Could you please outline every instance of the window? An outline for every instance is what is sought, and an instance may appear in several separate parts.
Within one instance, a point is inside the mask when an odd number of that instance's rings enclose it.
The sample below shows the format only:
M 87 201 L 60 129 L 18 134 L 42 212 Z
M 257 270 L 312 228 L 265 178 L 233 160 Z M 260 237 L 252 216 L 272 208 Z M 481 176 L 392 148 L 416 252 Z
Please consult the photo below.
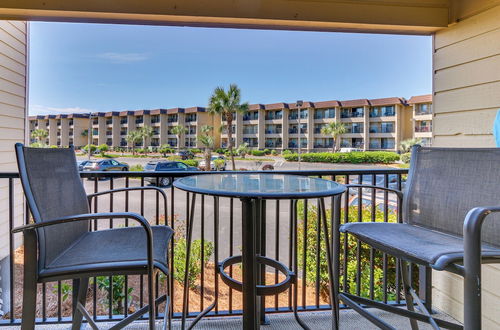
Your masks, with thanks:
M 182 163 L 175 163 L 177 164 L 177 168 L 182 169 L 180 170 L 184 170 L 188 168 L 188 166 L 186 164 Z
M 258 111 L 251 111 L 244 113 L 243 118 L 244 121 L 253 120 L 257 120 L 258 118 Z
M 120 164 L 116 161 L 114 160 L 113 160 L 111 160 L 112 165 L 116 166 Z
M 417 104 L 416 107 L 416 115 L 420 115 L 431 114 L 432 112 L 432 104 L 430 103 L 425 103 L 423 104 Z

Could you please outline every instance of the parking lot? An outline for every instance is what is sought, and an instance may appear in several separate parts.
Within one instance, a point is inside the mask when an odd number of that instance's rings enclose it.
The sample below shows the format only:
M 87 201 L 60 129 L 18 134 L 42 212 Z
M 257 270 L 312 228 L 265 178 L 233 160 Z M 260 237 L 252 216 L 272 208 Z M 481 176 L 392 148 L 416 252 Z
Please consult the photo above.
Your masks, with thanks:
M 141 192 L 130 192 L 128 197 L 123 193 L 115 194 L 111 199 L 109 195 L 98 197 L 97 212 L 124 211 L 142 213 L 151 223 L 155 223 L 158 215 L 162 218 L 166 213 L 162 206 L 163 201 L 161 196 L 155 192 L 147 191 L 141 199 Z M 286 201 L 268 201 L 266 209 L 266 218 L 267 224 L 266 239 L 268 243 L 267 250 L 268 255 L 274 256 L 276 251 L 276 244 L 278 244 L 280 260 L 288 260 L 289 236 L 289 218 L 290 202 Z M 241 208 L 239 199 L 231 201 L 226 198 L 219 198 L 219 238 L 220 244 L 219 259 L 229 256 L 229 244 L 231 230 L 233 234 L 233 253 L 238 254 L 241 246 Z M 193 233 L 194 239 L 201 238 L 202 214 L 202 204 L 203 206 L 203 214 L 205 239 L 214 241 L 214 197 L 205 197 L 197 196 L 195 207 L 195 216 Z M 162 188 L 167 195 L 167 212 L 169 220 L 173 209 L 173 213 L 176 220 L 176 230 L 183 232 L 186 222 L 186 217 L 188 204 L 187 199 L 187 193 L 170 187 Z M 94 181 L 84 179 L 84 184 L 88 193 L 116 188 L 125 187 L 125 178 Z M 302 169 L 348 169 L 357 168 L 362 169 L 385 168 L 380 166 L 367 165 L 303 163 Z M 126 162 L 130 165 L 141 164 L 146 164 L 150 159 L 118 158 L 117 160 Z M 115 227 L 124 226 L 124 221 L 119 220 L 101 222 L 99 228 L 107 228 L 111 225 Z M 298 169 L 298 163 L 285 163 L 278 169 L 289 170 Z M 252 169 L 252 161 L 237 161 L 237 167 L 242 166 Z M 141 179 L 129 179 L 129 186 L 141 186 Z M 330 200 L 327 200 L 327 208 L 330 208 Z M 390 200 L 396 197 L 390 195 Z M 317 201 L 311 201 L 314 205 Z

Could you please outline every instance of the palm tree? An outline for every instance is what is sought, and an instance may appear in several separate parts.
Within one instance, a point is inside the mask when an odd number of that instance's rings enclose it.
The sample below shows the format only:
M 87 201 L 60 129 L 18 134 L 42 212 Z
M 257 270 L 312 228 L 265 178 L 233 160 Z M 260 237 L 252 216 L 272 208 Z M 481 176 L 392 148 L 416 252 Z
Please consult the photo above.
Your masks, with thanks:
M 132 144 L 132 152 L 134 156 L 135 154 L 135 146 L 137 142 L 141 141 L 142 137 L 141 133 L 138 131 L 131 131 L 126 135 L 125 140 L 130 144 Z
M 321 133 L 326 135 L 330 135 L 332 136 L 334 141 L 333 148 L 333 152 L 335 152 L 339 150 L 338 146 L 338 139 L 339 135 L 343 134 L 346 132 L 347 128 L 343 123 L 337 122 L 331 122 L 327 124 L 321 129 Z
M 45 141 L 49 134 L 47 130 L 43 129 L 36 129 L 31 133 L 31 137 L 35 139 L 42 145 L 46 144 L 45 143 Z
M 198 139 L 205 149 L 204 155 L 205 159 L 205 170 L 210 172 L 211 168 L 211 155 L 215 140 L 213 136 L 214 135 L 209 135 L 213 130 L 213 126 L 207 125 L 203 125 L 200 132 L 204 134 L 200 135 Z
M 407 153 L 411 151 L 411 148 L 415 145 L 421 145 L 422 143 L 422 139 L 420 138 L 411 138 L 413 139 L 409 139 L 401 141 L 400 146 L 401 150 L 403 153 Z
M 181 140 L 181 136 L 187 132 L 187 129 L 183 126 L 182 126 L 176 125 L 178 126 L 174 126 L 171 130 L 172 133 L 177 136 L 177 146 L 180 151 L 181 148 L 181 144 L 180 146 Z
M 138 129 L 139 134 L 141 137 L 143 141 L 143 147 L 144 153 L 148 154 L 147 153 L 146 142 L 148 138 L 151 138 L 155 133 L 152 127 L 146 125 Z
M 209 102 L 209 112 L 213 114 L 219 114 L 226 120 L 226 124 L 228 139 L 228 149 L 230 154 L 233 171 L 235 168 L 235 164 L 233 152 L 233 143 L 232 138 L 233 134 L 232 129 L 232 125 L 235 113 L 242 113 L 248 110 L 248 103 L 246 102 L 240 105 L 241 99 L 241 91 L 236 84 L 231 84 L 226 92 L 223 87 L 217 87 L 211 96 Z

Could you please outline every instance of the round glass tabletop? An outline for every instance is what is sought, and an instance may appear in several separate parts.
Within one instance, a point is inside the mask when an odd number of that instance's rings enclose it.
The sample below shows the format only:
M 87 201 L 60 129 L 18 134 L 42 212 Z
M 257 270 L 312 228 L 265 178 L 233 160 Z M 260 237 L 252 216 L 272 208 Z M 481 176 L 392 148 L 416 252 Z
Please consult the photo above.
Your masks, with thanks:
M 281 199 L 295 199 L 312 198 L 332 196 L 343 193 L 346 189 L 343 185 L 336 182 L 322 179 L 296 175 L 265 173 L 251 174 L 253 173 L 237 173 L 233 174 L 227 173 L 215 174 L 195 175 L 181 178 L 174 182 L 174 186 L 185 191 L 216 196 L 246 198 Z

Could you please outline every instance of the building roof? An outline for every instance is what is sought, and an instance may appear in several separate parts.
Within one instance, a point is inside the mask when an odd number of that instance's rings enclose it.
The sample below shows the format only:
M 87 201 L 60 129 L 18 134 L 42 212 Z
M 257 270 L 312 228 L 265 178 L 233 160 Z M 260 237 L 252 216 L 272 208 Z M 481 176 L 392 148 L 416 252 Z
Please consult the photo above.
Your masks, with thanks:
M 125 116 L 134 115 L 134 111 L 126 110 L 127 111 L 122 111 L 118 114 L 121 116 Z
M 105 113 L 105 117 L 119 116 L 120 114 L 120 112 L 116 111 L 110 111 L 112 112 L 107 112 Z
M 167 114 L 184 113 L 185 111 L 185 109 L 183 108 L 169 108 L 171 109 L 167 109 Z
M 408 104 L 427 103 L 431 103 L 432 101 L 432 94 L 425 94 L 427 95 L 413 96 L 408 100 Z
M 340 105 L 339 101 L 335 100 L 330 100 L 332 101 L 326 101 L 314 102 L 314 107 L 318 109 L 323 108 L 329 108 L 336 107 L 340 106 Z
M 155 110 L 150 110 L 150 114 L 153 115 L 165 114 L 167 113 L 167 109 L 153 109 Z
M 288 108 L 288 104 L 286 103 L 280 102 L 282 103 L 265 104 L 265 110 L 282 110 L 280 109 Z
M 88 114 L 82 113 L 71 113 L 73 114 L 68 114 L 68 117 L 66 118 L 88 118 L 89 116 Z
M 356 107 L 369 106 L 370 104 L 368 100 L 369 99 L 359 99 L 355 100 L 352 100 L 340 101 L 340 105 L 343 107 Z
M 406 100 L 402 98 L 396 97 L 390 97 L 388 98 L 370 99 L 369 102 L 372 106 L 395 105 L 393 104 L 406 104 Z
M 193 113 L 200 112 L 204 112 L 207 110 L 203 107 L 190 107 L 185 109 L 185 113 Z
M 250 104 L 249 106 L 249 110 L 254 110 L 265 109 L 265 105 L 261 104 Z
M 307 101 L 303 101 L 303 106 L 302 104 L 301 109 L 311 108 L 315 106 L 312 102 Z M 298 109 L 297 104 L 295 103 L 288 103 L 288 108 L 291 109 Z
M 150 110 L 136 110 L 135 112 L 134 110 L 134 115 L 137 115 L 135 116 L 140 115 L 138 116 L 143 115 L 148 115 L 150 114 Z

